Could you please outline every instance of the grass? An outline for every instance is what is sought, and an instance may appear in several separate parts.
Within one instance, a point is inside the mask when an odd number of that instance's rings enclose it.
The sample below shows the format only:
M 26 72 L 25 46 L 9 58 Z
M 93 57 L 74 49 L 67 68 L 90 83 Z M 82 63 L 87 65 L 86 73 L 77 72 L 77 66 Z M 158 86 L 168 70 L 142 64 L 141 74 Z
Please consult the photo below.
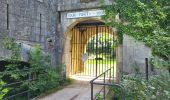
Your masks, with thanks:
M 111 70 L 112 76 L 114 74 L 116 69 L 115 70 L 116 66 L 116 61 L 112 59 L 113 60 L 108 60 L 104 59 L 106 60 L 97 60 L 97 75 L 99 75 L 106 71 L 107 70 L 111 68 L 114 68 Z M 87 60 L 84 64 L 84 66 L 83 70 L 85 71 L 77 73 L 77 75 L 93 76 L 96 76 L 96 60 L 92 59 Z
M 116 61 L 114 59 L 106 60 L 108 59 L 104 60 L 97 60 L 97 63 L 100 64 L 112 64 Z M 96 60 L 95 59 L 91 59 L 89 60 L 88 60 L 84 63 L 89 64 L 96 64 Z

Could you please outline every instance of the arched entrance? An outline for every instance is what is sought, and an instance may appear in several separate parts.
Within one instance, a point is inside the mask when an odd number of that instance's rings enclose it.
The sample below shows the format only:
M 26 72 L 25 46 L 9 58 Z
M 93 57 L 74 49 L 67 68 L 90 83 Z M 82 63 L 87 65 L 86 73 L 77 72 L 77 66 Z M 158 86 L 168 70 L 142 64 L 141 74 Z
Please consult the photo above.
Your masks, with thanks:
M 110 28 L 104 25 L 104 23 L 100 21 L 92 20 L 85 20 L 87 21 L 83 21 L 77 24 L 71 29 L 69 33 L 71 33 L 65 38 L 70 38 L 66 40 L 65 51 L 65 55 L 64 57 L 67 71 L 67 75 L 90 76 L 94 77 L 104 72 L 108 69 L 113 68 L 112 73 L 114 75 L 115 75 L 116 69 L 116 36 L 114 31 Z M 67 58 L 67 62 L 66 60 Z

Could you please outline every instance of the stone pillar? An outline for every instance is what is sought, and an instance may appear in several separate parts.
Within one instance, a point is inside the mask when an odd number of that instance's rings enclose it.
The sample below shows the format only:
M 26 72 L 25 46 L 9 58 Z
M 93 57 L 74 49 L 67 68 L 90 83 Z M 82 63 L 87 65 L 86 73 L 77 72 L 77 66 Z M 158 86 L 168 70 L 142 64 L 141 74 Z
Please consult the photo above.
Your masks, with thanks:
M 120 82 L 122 76 L 123 64 L 123 57 L 122 59 L 123 53 L 123 49 L 122 51 L 123 47 L 122 49 L 122 44 L 118 44 L 117 47 L 116 53 L 117 51 L 116 56 L 116 63 L 117 61 L 116 68 L 116 74 L 115 72 L 116 76 L 116 82 Z

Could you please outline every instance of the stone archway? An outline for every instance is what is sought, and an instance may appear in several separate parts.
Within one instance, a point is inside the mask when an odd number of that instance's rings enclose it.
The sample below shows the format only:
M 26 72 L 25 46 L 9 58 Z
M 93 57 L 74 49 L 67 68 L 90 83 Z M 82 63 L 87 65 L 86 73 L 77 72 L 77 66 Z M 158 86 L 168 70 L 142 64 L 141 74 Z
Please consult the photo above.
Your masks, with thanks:
M 78 38 L 79 37 L 77 34 L 77 37 L 73 36 L 73 29 L 72 31 L 72 29 L 78 24 L 82 22 L 95 21 L 99 22 L 103 22 L 103 21 L 99 19 L 94 19 L 90 18 L 88 19 L 82 19 L 75 21 L 72 25 L 71 23 L 69 28 L 68 26 L 68 29 L 65 34 L 65 41 L 64 52 L 62 60 L 63 62 L 66 66 L 66 75 L 69 76 L 70 74 L 71 66 L 71 62 L 75 62 L 71 60 L 71 59 L 74 54 L 75 56 L 74 52 L 75 51 L 71 48 L 75 46 L 71 44 L 72 38 L 73 37 L 77 38 L 79 40 L 76 41 L 80 41 Z M 83 41 L 84 44 L 78 45 L 79 48 L 83 48 L 81 49 L 76 50 L 78 51 L 78 55 L 81 56 L 83 51 L 81 50 L 84 50 L 85 46 L 85 45 L 88 41 L 90 38 L 94 36 L 96 32 L 95 31 L 91 34 L 86 36 L 84 36 L 83 40 L 81 40 L 82 41 Z M 76 66 L 80 67 L 73 72 L 76 72 L 81 71 L 83 68 L 84 67 L 82 63 L 84 63 L 80 60 L 78 61 L 81 62 L 77 65 Z M 112 31 L 112 35 L 115 35 L 115 33 L 113 29 L 111 28 L 108 29 L 111 31 Z M 74 30 L 75 32 L 76 30 L 78 34 L 80 31 L 81 30 L 78 29 Z M 94 31 L 95 29 L 96 31 L 95 27 L 92 27 Z M 100 29 L 103 30 L 105 29 Z M 85 30 L 88 31 L 90 30 Z M 99 32 L 100 34 L 100 31 Z

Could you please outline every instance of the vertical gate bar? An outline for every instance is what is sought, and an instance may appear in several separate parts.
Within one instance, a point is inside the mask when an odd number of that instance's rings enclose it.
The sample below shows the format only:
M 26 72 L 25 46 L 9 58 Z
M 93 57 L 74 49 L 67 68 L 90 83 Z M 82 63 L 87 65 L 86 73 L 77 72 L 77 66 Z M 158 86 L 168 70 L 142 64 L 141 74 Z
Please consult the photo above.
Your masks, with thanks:
M 83 31 L 80 32 L 79 45 L 80 50 L 79 59 L 79 68 L 80 72 L 79 74 L 81 77 L 82 67 L 81 59 L 82 49 L 82 38 L 83 34 L 82 36 L 83 32 Z M 84 30 L 83 28 L 82 30 Z
M 93 56 L 95 52 L 94 51 L 94 44 L 95 46 L 94 41 L 95 34 L 94 31 L 94 27 L 91 27 L 91 31 L 93 36 L 92 39 L 93 40 L 92 45 L 92 50 Z M 95 64 L 95 59 L 92 59 L 93 72 L 93 76 L 95 76 L 95 65 L 94 62 Z
M 85 52 L 87 53 L 86 51 L 87 51 L 87 49 L 85 49 L 85 47 L 87 48 L 88 45 L 88 41 L 87 44 L 85 44 L 85 41 L 87 39 L 87 31 L 85 33 L 84 35 L 85 36 L 83 40 L 83 42 L 84 44 L 83 44 L 83 54 L 85 54 Z M 87 65 L 86 65 L 86 61 L 88 61 L 88 59 L 82 63 L 85 65 L 83 66 L 83 75 L 87 75 L 85 73 L 86 70 L 85 68 Z M 86 29 L 87 30 L 87 29 Z M 86 51 L 85 50 L 86 50 Z
M 87 72 L 88 74 L 85 75 L 90 76 L 89 74 L 89 69 L 90 71 L 89 66 L 90 68 L 89 59 L 87 63 L 88 63 L 87 70 Z M 90 35 L 91 34 L 87 31 L 87 36 L 89 37 Z M 89 29 L 91 28 L 87 27 L 85 28 L 88 30 Z M 88 51 L 87 55 L 88 53 L 88 57 L 90 53 Z M 91 43 L 87 44 L 90 45 L 90 44 Z M 90 42 L 90 41 L 89 40 L 89 42 Z
M 109 73 L 110 71 L 109 76 L 109 81 L 111 84 L 111 74 L 112 62 L 112 53 L 113 51 L 112 46 L 113 46 L 112 39 L 113 41 L 112 34 L 113 36 L 112 29 L 111 31 L 109 27 L 110 38 L 111 40 L 110 41 L 111 45 L 110 54 L 110 68 Z
M 102 66 L 101 64 L 102 62 L 102 60 L 103 59 L 99 60 L 99 76 L 102 72 L 101 71 Z M 99 41 L 100 39 L 100 46 L 101 44 L 101 39 L 102 35 L 101 30 L 101 26 L 99 26 L 99 31 L 100 35 L 98 36 L 100 36 Z M 101 56 L 100 52 L 101 54 L 101 49 L 99 49 L 99 54 L 99 58 L 102 58 L 100 56 Z
M 102 38 L 102 53 L 101 51 L 102 55 L 102 68 L 101 72 L 103 73 L 103 59 L 104 61 L 103 54 L 103 37 L 104 35 L 103 30 L 103 26 L 101 26 L 101 30 Z
M 76 71 L 76 28 L 74 28 L 74 54 L 73 52 L 74 56 L 74 62 L 73 60 L 74 63 L 74 67 L 73 65 L 74 69 L 73 74 L 77 74 L 75 73 Z
M 92 35 L 91 28 L 93 26 L 88 27 L 89 31 L 88 30 L 89 37 L 89 41 L 91 36 L 92 36 L 91 33 Z M 93 68 L 92 70 L 92 65 L 90 63 L 90 76 L 92 76 Z M 92 45 L 92 43 L 90 41 L 90 49 L 91 51 Z M 89 56 L 91 55 L 90 51 L 88 57 Z M 90 60 L 89 60 L 90 62 L 92 61 Z
M 76 40 L 77 48 L 77 54 L 76 52 L 77 56 L 77 66 L 76 64 L 77 70 L 76 68 L 77 72 L 76 72 L 78 76 L 79 74 L 79 51 L 80 53 L 79 43 L 80 33 L 78 29 L 77 31 L 76 31 L 78 35 L 76 35 L 76 38 L 77 42 Z
M 80 72 L 80 65 L 81 67 L 80 62 L 79 56 L 81 51 L 80 50 L 80 45 L 81 31 L 80 32 L 81 28 L 79 28 L 78 31 L 77 44 L 77 50 L 78 48 L 77 57 L 77 75 L 80 76 L 79 70 Z
M 100 56 L 99 51 L 100 53 L 99 45 L 100 47 L 100 42 L 99 37 L 100 39 L 100 33 L 99 35 L 100 31 L 100 26 L 98 26 L 98 40 L 97 38 L 98 42 L 98 75 L 100 75 Z
M 113 80 L 115 76 L 114 77 L 115 72 L 114 74 L 115 66 L 115 62 L 116 54 L 115 47 L 116 49 L 116 45 L 115 41 L 116 43 L 115 38 L 115 32 L 113 35 L 113 46 L 114 44 L 113 49 L 114 56 L 113 59 L 113 71 L 112 69 L 113 73 Z
M 78 37 L 76 38 L 77 40 L 77 75 L 79 75 L 79 70 L 80 66 L 79 63 L 80 65 L 79 61 L 80 63 L 79 59 L 80 47 L 79 48 L 80 36 L 80 32 L 81 31 L 77 30 Z
M 88 59 L 88 64 L 86 68 L 87 69 L 86 72 L 87 72 L 86 76 L 89 76 L 89 69 L 90 63 L 89 65 L 89 61 Z M 87 33 L 87 37 L 88 36 L 91 34 Z M 89 51 L 87 54 L 89 55 Z M 88 29 L 87 26 L 86 28 Z
M 81 61 L 80 57 L 81 51 L 81 44 L 82 32 L 84 31 L 81 31 L 85 28 L 83 27 L 82 27 L 80 32 L 79 30 L 79 34 L 78 45 L 79 50 L 78 57 L 78 75 L 81 76 Z
M 107 64 L 106 69 L 107 70 L 109 65 L 108 64 L 108 49 L 106 49 L 107 60 Z M 107 38 L 106 39 L 108 38 L 107 27 L 105 25 L 105 30 L 106 36 Z M 107 78 L 107 74 L 106 72 L 106 76 Z M 107 40 L 106 41 L 107 43 Z
M 85 50 L 86 45 L 85 47 L 86 43 L 85 45 L 86 34 L 87 32 L 86 30 L 83 36 L 83 53 L 82 54 L 84 55 L 86 51 L 85 52 L 86 48 Z M 84 76 L 85 75 L 85 71 L 86 61 L 84 61 L 82 67 L 83 65 L 83 70 L 82 75 Z
M 108 65 L 108 69 L 110 69 L 110 65 L 111 67 L 110 62 L 110 53 L 111 55 L 110 50 L 111 52 L 110 47 L 110 32 L 109 27 L 107 27 L 108 39 L 109 37 L 108 44 L 109 45 L 108 52 L 109 54 L 108 59 L 109 57 Z M 108 70 L 107 77 L 108 79 L 109 77 L 109 72 Z
M 98 69 L 97 66 L 98 68 L 97 64 L 98 60 L 97 62 L 98 54 L 98 26 L 96 24 L 96 78 L 98 74 L 98 72 L 97 74 Z
M 109 55 L 108 57 L 109 53 L 109 49 L 108 47 L 107 51 L 108 49 L 107 54 L 108 59 L 107 64 L 107 71 L 109 68 Z M 107 35 L 107 38 L 109 38 L 108 27 L 105 26 Z M 108 77 L 108 71 L 106 74 L 106 77 Z M 108 40 L 108 44 L 109 46 L 109 42 Z
M 77 56 L 78 52 L 77 47 L 77 36 L 80 34 L 77 34 L 77 27 L 75 30 L 75 48 L 76 46 L 75 53 L 75 74 L 77 74 L 77 58 L 78 60 Z
M 105 96 L 106 95 L 105 91 L 106 93 L 105 89 L 105 85 L 104 86 L 104 91 L 103 96 L 103 100 L 105 100 Z M 106 75 L 106 73 L 104 73 L 104 85 L 105 83 Z
M 81 63 L 81 55 L 80 55 L 82 52 L 82 36 L 84 28 L 85 27 L 82 27 L 80 32 L 79 33 L 79 41 L 78 45 L 80 50 L 79 49 L 78 59 L 79 57 L 78 63 L 79 61 L 79 67 L 78 65 L 79 69 L 79 74 L 81 77 L 81 69 L 82 71 L 81 66 L 82 68 Z
M 110 51 L 108 47 L 107 51 L 108 50 L 107 54 L 108 58 L 107 66 L 107 70 L 111 67 L 110 66 L 109 63 L 110 65 L 109 60 L 110 60 L 109 55 Z M 108 41 L 107 39 L 108 42 L 108 45 L 110 45 L 109 40 L 109 31 L 107 26 L 105 26 L 106 28 L 107 37 Z M 107 71 L 106 75 L 107 79 L 108 77 L 108 73 Z
M 86 31 L 84 35 L 85 36 L 84 39 L 85 39 L 83 42 L 84 42 L 84 47 L 85 47 L 83 51 L 85 52 L 83 54 L 85 54 L 85 53 L 88 54 L 87 49 L 88 48 L 88 40 L 85 45 L 85 40 L 87 39 L 87 34 L 88 32 Z M 83 68 L 84 69 L 82 74 L 83 74 L 83 76 L 86 75 L 86 68 L 88 66 L 88 63 L 85 63 L 88 62 L 88 59 L 86 61 L 84 61 L 84 68 Z M 85 48 L 86 48 L 86 49 Z M 86 50 L 86 51 L 85 51 Z
M 111 68 L 110 67 L 110 56 L 109 58 L 110 53 L 110 49 L 108 47 L 108 68 L 107 69 Z M 108 27 L 106 27 L 106 30 L 108 39 L 111 37 L 108 35 L 110 35 Z M 109 73 L 107 72 L 106 76 L 107 75 L 106 77 L 109 77 Z M 108 41 L 108 45 L 110 45 L 109 40 Z
M 105 39 L 104 38 L 105 46 L 105 59 L 106 57 L 105 62 L 105 67 L 104 71 L 106 71 L 107 67 L 107 59 L 106 54 L 107 56 L 106 47 L 106 39 L 107 33 L 106 32 L 106 28 L 104 27 Z
M 74 69 L 74 74 L 76 74 L 76 59 L 77 61 L 76 52 L 77 54 L 76 50 L 77 52 L 76 45 L 76 34 L 77 36 L 76 32 L 76 28 L 75 27 L 75 31 L 74 35 L 75 41 L 74 46 L 75 44 L 74 57 L 74 67 L 73 65 Z
M 111 46 L 112 46 L 111 42 L 112 38 L 111 37 L 112 34 L 109 27 L 108 28 L 109 38 L 109 42 L 110 46 L 109 51 L 110 55 L 109 62 L 110 66 L 109 64 L 109 69 L 111 69 L 111 49 L 112 51 Z M 109 79 L 111 75 L 110 76 L 111 73 L 108 73 L 109 77 L 108 75 Z M 110 71 L 109 70 L 109 72 L 110 72 Z

